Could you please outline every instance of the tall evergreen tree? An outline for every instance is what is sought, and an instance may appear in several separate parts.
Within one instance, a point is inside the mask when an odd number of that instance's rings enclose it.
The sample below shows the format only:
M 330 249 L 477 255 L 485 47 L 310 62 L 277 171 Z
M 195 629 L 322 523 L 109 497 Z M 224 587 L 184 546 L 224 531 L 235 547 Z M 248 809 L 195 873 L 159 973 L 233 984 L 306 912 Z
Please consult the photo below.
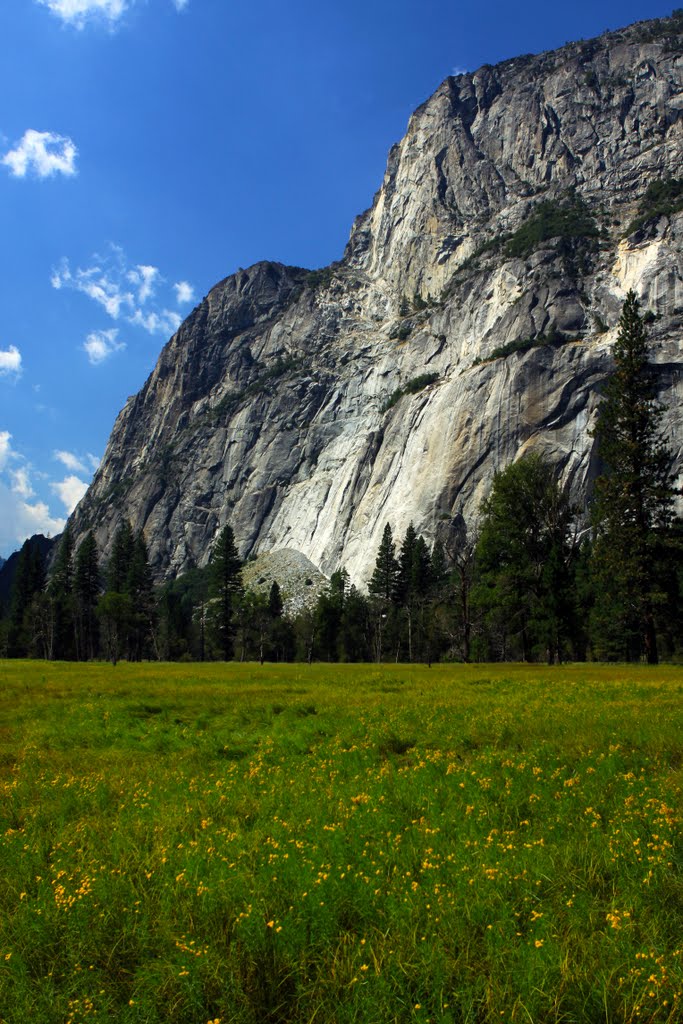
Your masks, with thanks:
M 106 579 L 108 591 L 122 594 L 126 592 L 130 569 L 133 556 L 134 544 L 134 535 L 130 522 L 125 518 L 118 527 L 113 540 L 111 553 L 107 567 Z
M 551 467 L 536 453 L 520 459 L 495 475 L 491 493 L 482 505 L 483 518 L 476 554 L 479 576 L 478 601 L 490 611 L 489 622 L 499 628 L 503 639 L 500 654 L 507 658 L 506 638 L 512 636 L 520 645 L 523 659 L 530 661 L 535 647 L 543 647 L 551 662 L 560 656 L 569 628 L 569 609 L 565 605 L 565 596 L 570 586 L 573 510 L 566 495 L 556 481 Z
M 234 626 L 233 622 L 235 603 L 242 590 L 242 564 L 238 554 L 232 528 L 226 524 L 219 535 L 211 556 L 210 567 L 210 592 L 214 600 L 212 611 L 213 625 L 218 648 L 224 660 L 232 659 L 234 652 Z
M 140 660 L 152 651 L 158 658 L 158 649 L 156 633 L 156 611 L 153 582 L 149 565 L 147 549 L 143 534 L 139 532 L 134 538 L 127 577 L 125 584 L 125 589 L 131 600 L 132 612 L 130 626 L 130 660 Z
M 667 600 L 660 584 L 663 548 L 671 521 L 674 495 L 673 458 L 662 429 L 663 406 L 657 400 L 656 380 L 645 327 L 634 291 L 629 292 L 623 307 L 613 352 L 615 367 L 605 386 L 595 431 L 605 471 L 596 482 L 592 512 L 596 533 L 593 561 L 595 584 L 595 606 L 592 624 L 600 656 L 635 658 L 644 654 L 650 665 L 658 662 L 656 626 L 657 608 Z
M 397 587 L 400 570 L 396 555 L 392 531 L 388 522 L 385 526 L 376 558 L 375 567 L 369 585 L 370 594 L 376 598 L 375 607 L 375 656 L 377 661 L 381 662 L 387 635 L 392 635 L 393 619 L 393 604 L 397 595 Z
M 75 607 L 77 647 L 77 657 L 82 660 L 93 660 L 98 653 L 99 639 L 98 620 L 96 614 L 96 608 L 101 586 L 97 545 L 93 532 L 89 531 L 81 542 L 76 553 L 73 587 Z
M 70 526 L 67 524 L 62 535 L 47 589 L 48 600 L 46 610 L 52 616 L 52 639 L 49 656 L 59 659 L 72 659 L 75 655 L 75 614 L 73 588 L 73 563 L 74 541 Z
M 107 590 L 98 603 L 98 615 L 103 630 L 102 634 L 109 658 L 114 664 L 121 657 L 130 656 L 132 622 L 134 615 L 134 607 L 130 592 L 130 576 L 134 553 L 135 539 L 130 522 L 125 518 L 120 524 L 115 534 L 106 573 Z
M 43 593 L 46 579 L 45 562 L 38 545 L 28 539 L 23 544 L 20 552 L 10 600 L 10 611 L 8 633 L 8 653 L 10 657 L 25 657 L 30 653 L 33 642 L 33 627 L 31 609 L 34 597 Z M 44 654 L 44 649 L 38 653 Z
M 407 625 L 407 642 L 408 660 L 412 663 L 414 651 L 413 637 L 415 624 L 419 626 L 418 648 L 423 638 L 425 605 L 431 583 L 431 557 L 423 538 L 417 535 L 412 523 L 410 523 L 401 546 L 398 562 L 399 568 L 395 587 L 396 601 L 403 609 Z

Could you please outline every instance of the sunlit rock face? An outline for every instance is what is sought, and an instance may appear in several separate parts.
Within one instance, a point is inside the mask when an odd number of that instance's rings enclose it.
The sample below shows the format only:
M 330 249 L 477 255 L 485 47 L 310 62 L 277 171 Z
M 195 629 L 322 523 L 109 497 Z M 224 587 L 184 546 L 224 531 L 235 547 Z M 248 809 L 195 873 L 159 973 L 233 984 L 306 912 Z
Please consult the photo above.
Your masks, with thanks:
M 260 263 L 217 284 L 167 343 L 148 382 L 118 415 L 101 467 L 71 521 L 78 536 L 92 526 L 105 557 L 122 516 L 144 532 L 157 579 L 206 563 L 219 528 L 230 521 L 243 556 L 282 548 L 301 552 L 327 575 L 343 564 L 357 583 L 367 582 L 386 521 L 400 537 L 410 522 L 429 540 L 451 537 L 464 521 L 472 531 L 494 472 L 532 449 L 551 458 L 578 501 L 584 499 L 599 468 L 591 431 L 624 296 L 633 287 L 646 310 L 677 467 L 682 465 L 683 212 L 652 216 L 633 227 L 654 184 L 683 174 L 683 19 L 639 24 L 541 56 L 527 56 L 447 80 L 411 118 L 405 138 L 391 150 L 384 180 L 371 208 L 355 221 L 343 260 L 313 273 L 272 263 Z

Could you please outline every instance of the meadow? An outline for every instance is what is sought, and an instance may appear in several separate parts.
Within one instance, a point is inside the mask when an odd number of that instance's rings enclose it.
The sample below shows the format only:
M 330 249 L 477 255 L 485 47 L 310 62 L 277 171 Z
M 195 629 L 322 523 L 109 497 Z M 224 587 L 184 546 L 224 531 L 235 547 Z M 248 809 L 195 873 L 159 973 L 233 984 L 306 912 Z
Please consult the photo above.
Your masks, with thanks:
M 475 665 L 417 666 L 70 664 L 0 661 L 0 1021 L 4 1024 L 222 1024 L 439 1022 L 443 1024 L 626 1024 L 683 1021 L 683 671 L 680 667 Z

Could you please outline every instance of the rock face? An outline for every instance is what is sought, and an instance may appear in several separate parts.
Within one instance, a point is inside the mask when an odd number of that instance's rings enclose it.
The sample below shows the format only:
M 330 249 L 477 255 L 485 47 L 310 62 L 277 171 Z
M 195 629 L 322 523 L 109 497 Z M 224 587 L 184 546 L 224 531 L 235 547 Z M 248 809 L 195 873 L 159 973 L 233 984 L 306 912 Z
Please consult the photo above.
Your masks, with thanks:
M 282 548 L 299 551 L 328 574 L 343 564 L 357 583 L 368 580 L 386 521 L 400 537 L 410 523 L 429 540 L 448 537 L 458 523 L 472 528 L 494 472 L 533 448 L 548 454 L 577 498 L 585 496 L 598 467 L 590 430 L 626 290 L 635 288 L 648 318 L 677 466 L 683 467 L 681 332 L 683 328 L 683 211 L 683 184 L 669 183 L 675 201 L 658 207 L 654 187 L 683 173 L 683 17 L 644 23 L 539 56 L 527 56 L 448 79 L 411 118 L 406 135 L 391 151 L 383 184 L 370 209 L 356 219 L 343 259 L 319 272 L 262 262 L 217 284 L 169 341 L 148 381 L 118 416 L 101 467 L 71 521 L 77 536 L 92 526 L 105 557 L 122 516 L 145 533 L 154 572 L 160 579 L 206 563 L 219 528 L 230 521 L 243 556 Z

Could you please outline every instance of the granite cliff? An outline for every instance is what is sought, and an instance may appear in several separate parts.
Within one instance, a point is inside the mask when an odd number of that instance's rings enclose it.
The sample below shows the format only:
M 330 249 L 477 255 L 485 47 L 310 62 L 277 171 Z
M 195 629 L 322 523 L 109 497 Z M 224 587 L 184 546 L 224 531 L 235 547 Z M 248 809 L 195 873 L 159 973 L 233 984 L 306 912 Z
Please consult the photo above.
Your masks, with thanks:
M 494 472 L 532 448 L 548 454 L 577 498 L 585 495 L 598 468 L 590 429 L 625 293 L 634 287 L 647 314 L 678 469 L 683 466 L 682 362 L 683 290 L 683 138 L 683 16 L 674 15 L 536 56 L 525 56 L 447 79 L 410 119 L 405 138 L 391 150 L 383 182 L 370 209 L 356 219 L 342 260 L 318 272 L 263 262 L 219 282 L 169 340 L 143 389 L 126 403 L 114 426 L 101 467 L 71 520 L 77 536 L 92 526 L 105 556 L 122 516 L 145 533 L 155 574 L 159 579 L 205 563 L 220 526 L 230 521 L 243 556 L 286 547 L 300 552 L 327 574 L 343 564 L 358 582 L 367 580 L 386 521 L 401 535 L 410 521 L 429 541 L 473 522 Z

